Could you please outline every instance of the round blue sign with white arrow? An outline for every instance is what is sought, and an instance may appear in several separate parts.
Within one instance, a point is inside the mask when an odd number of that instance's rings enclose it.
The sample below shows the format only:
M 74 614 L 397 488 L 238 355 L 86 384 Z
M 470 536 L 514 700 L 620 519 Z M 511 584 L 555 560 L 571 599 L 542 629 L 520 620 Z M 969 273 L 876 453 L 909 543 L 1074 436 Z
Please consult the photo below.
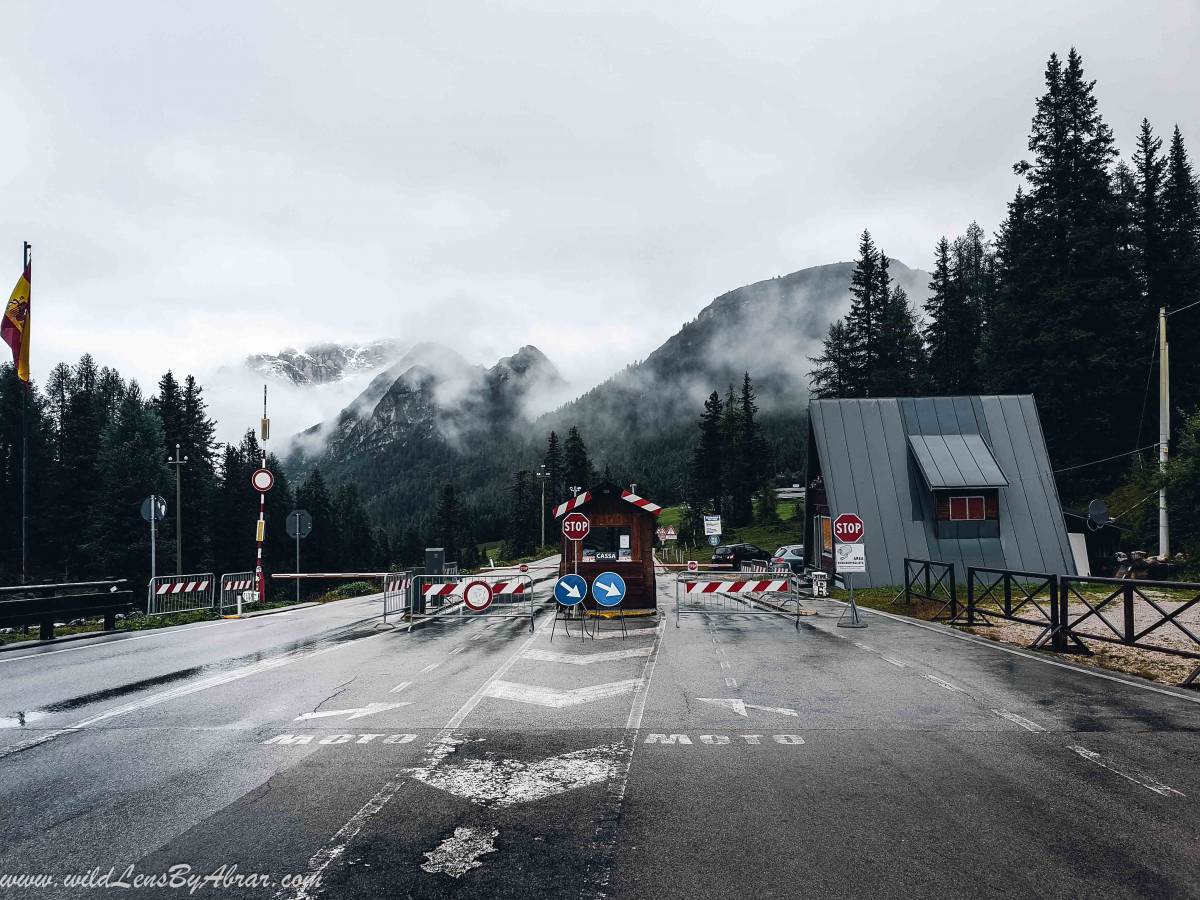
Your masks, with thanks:
M 586 580 L 578 574 L 568 574 L 559 578 L 555 584 L 553 593 L 557 602 L 564 606 L 573 606 L 579 604 L 587 594 L 588 588 Z
M 620 604 L 626 593 L 626 585 L 623 579 L 619 574 L 612 572 L 603 572 L 594 579 L 592 585 L 592 595 L 596 602 L 605 607 L 614 607 Z

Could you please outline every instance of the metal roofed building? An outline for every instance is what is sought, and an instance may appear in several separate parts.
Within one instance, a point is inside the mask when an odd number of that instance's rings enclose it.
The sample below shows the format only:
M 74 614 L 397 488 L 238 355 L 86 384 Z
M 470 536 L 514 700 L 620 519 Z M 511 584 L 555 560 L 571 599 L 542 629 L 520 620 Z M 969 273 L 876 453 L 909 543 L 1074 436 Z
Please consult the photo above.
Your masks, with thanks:
M 814 400 L 810 402 L 806 526 L 806 561 L 818 568 L 833 572 L 832 519 L 841 513 L 856 512 L 865 524 L 867 572 L 854 578 L 857 586 L 903 585 L 905 557 L 954 562 L 960 582 L 968 565 L 1062 574 L 1077 573 L 1034 398 L 1030 395 L 990 396 Z

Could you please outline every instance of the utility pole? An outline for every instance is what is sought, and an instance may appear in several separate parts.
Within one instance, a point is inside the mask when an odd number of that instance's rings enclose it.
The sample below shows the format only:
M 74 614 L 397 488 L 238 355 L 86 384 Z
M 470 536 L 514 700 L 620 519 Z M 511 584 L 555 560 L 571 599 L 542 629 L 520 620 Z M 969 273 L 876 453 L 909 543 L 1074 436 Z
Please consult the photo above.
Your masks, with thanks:
M 541 538 L 539 547 L 546 547 L 545 532 L 545 521 L 546 501 L 545 494 L 546 482 L 551 475 L 544 464 L 539 466 L 536 475 L 541 483 Z
M 1164 481 L 1159 492 L 1159 557 L 1166 558 L 1169 554 L 1169 535 L 1167 498 L 1165 486 L 1169 449 L 1170 429 L 1169 378 L 1169 347 L 1167 337 L 1167 311 L 1165 307 L 1160 307 L 1159 316 L 1159 418 L 1159 458 L 1160 476 Z
M 176 471 L 176 539 L 177 575 L 183 575 L 182 558 L 182 513 L 181 490 L 181 467 L 189 461 L 187 455 L 181 456 L 181 444 L 175 443 L 175 457 L 166 459 L 167 464 L 175 467 Z

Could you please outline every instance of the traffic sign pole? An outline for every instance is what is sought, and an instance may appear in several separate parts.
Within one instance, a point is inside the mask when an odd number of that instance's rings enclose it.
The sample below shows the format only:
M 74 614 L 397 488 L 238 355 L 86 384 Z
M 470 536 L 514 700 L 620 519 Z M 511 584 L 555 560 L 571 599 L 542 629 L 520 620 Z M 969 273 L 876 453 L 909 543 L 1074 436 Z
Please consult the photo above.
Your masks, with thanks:
M 842 513 L 834 520 L 833 529 L 835 540 L 840 544 L 862 544 L 865 536 L 865 527 L 860 517 L 853 513 Z M 849 593 L 849 603 L 846 610 L 836 623 L 838 627 L 863 628 L 867 627 L 867 623 L 861 618 L 855 602 L 853 583 L 850 571 L 841 572 Z

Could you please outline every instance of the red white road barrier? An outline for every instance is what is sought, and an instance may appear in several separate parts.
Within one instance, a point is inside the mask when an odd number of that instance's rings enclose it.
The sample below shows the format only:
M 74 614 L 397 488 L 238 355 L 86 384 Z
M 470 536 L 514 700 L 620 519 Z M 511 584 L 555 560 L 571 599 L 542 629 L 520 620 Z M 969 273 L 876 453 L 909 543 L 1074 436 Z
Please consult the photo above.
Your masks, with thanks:
M 398 577 L 385 579 L 384 588 L 385 592 L 398 592 L 407 590 L 410 580 L 408 576 L 396 576 Z
M 628 490 L 623 490 L 621 497 L 626 501 L 657 516 L 660 515 L 663 509 L 662 507 Z
M 592 499 L 591 491 L 584 491 L 575 497 L 555 507 L 553 511 L 553 518 L 559 518 L 583 505 Z M 661 506 L 626 489 L 622 491 L 621 498 L 626 501 L 657 516 L 661 514 L 663 510 Z
M 460 596 L 469 582 L 463 580 L 462 582 L 438 584 L 424 584 L 421 590 L 425 596 Z M 509 594 L 514 595 L 524 595 L 527 589 L 529 582 L 518 580 L 500 581 L 490 583 L 493 595 Z
M 157 586 L 156 594 L 161 595 L 168 594 L 191 593 L 207 590 L 209 583 L 208 579 L 203 581 L 196 581 L 178 582 L 171 584 L 161 584 Z
M 730 594 L 753 593 L 784 592 L 789 591 L 789 579 L 778 579 L 776 580 L 741 581 L 691 581 L 685 582 L 685 594 Z
M 254 589 L 255 585 L 253 578 L 246 578 L 244 579 L 225 581 L 222 584 L 222 590 L 227 591 L 241 591 Z
M 553 517 L 558 518 L 586 503 L 593 498 L 589 491 L 584 491 L 573 498 L 555 507 Z

